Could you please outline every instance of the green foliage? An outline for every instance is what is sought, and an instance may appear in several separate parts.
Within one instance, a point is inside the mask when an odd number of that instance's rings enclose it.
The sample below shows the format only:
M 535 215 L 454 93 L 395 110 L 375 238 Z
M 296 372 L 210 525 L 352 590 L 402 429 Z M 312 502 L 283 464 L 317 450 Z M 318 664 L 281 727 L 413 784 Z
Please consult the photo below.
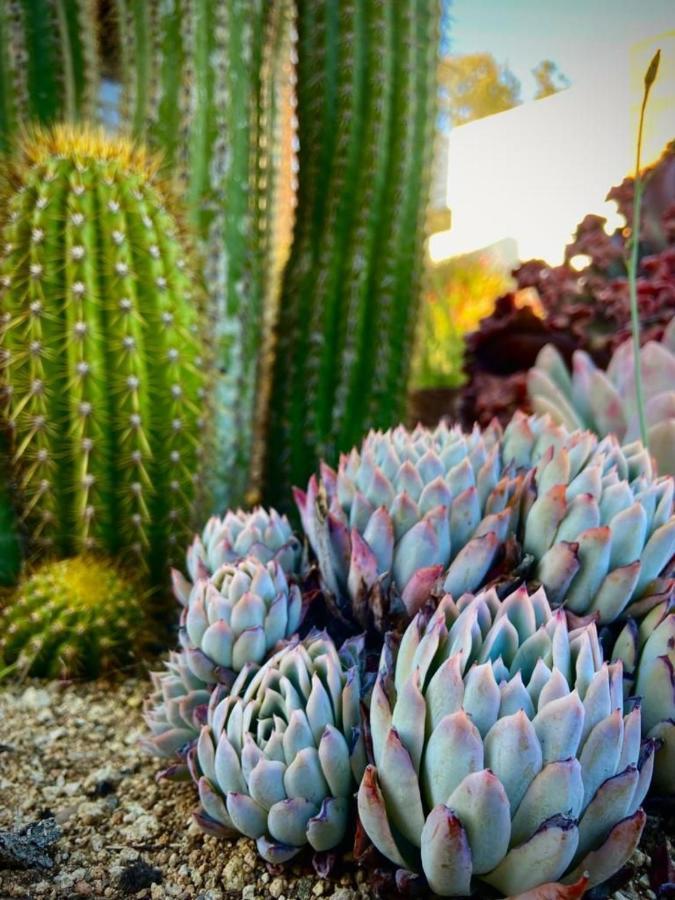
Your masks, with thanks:
M 4 0 L 0 5 L 0 149 L 7 150 L 21 126 L 32 121 L 44 124 L 60 120 L 74 121 L 83 118 L 92 118 L 95 113 L 99 86 L 99 63 L 96 37 L 95 0 Z
M 558 68 L 557 64 L 551 60 L 545 59 L 540 62 L 532 71 L 537 87 L 535 95 L 535 99 L 541 99 L 552 95 L 568 87 L 570 83 L 568 78 Z
M 291 0 L 221 0 L 178 0 L 174 3 L 116 0 L 121 52 L 120 71 L 124 87 L 123 119 L 135 135 L 162 151 L 167 167 L 185 195 L 190 216 L 205 246 L 207 283 L 216 308 L 219 345 L 218 358 L 224 377 L 219 381 L 217 410 L 219 506 L 241 503 L 249 485 L 262 348 L 268 344 L 266 310 L 273 303 L 275 222 L 277 217 L 277 174 L 280 162 L 280 123 L 283 113 L 292 114 L 287 92 L 290 75 L 291 41 Z
M 21 582 L 0 612 L 0 669 L 24 676 L 52 677 L 81 676 L 94 677 L 131 659 L 141 636 L 143 617 L 138 589 L 107 561 L 85 556 L 45 564 Z
M 266 493 L 271 500 L 288 505 L 290 483 L 302 484 L 320 456 L 334 460 L 337 450 L 354 445 L 370 426 L 387 426 L 403 415 L 410 360 L 409 348 L 416 322 L 421 280 L 424 213 L 428 190 L 436 94 L 437 8 L 435 3 L 312 2 L 303 0 L 298 3 L 297 108 L 299 140 L 298 208 L 291 255 L 285 271 L 278 317 L 276 355 L 267 423 Z
M 0 224 L 0 289 L 2 368 L 6 421 L 12 433 L 11 451 L 22 508 L 34 549 L 65 556 L 91 550 L 133 557 L 157 585 L 166 578 L 166 562 L 182 547 L 191 526 L 205 422 L 208 418 L 207 395 L 209 349 L 202 337 L 199 278 L 191 260 L 188 242 L 171 210 L 171 198 L 156 178 L 156 162 L 124 141 L 111 142 L 98 133 L 59 127 L 26 141 L 7 172 Z
M 453 126 L 464 124 L 487 116 L 508 110 L 521 103 L 520 82 L 506 65 L 500 65 L 490 53 L 481 52 L 457 56 L 446 56 L 441 59 L 438 66 L 438 72 L 441 100 L 441 111 L 447 116 L 449 123 Z
M 420 308 L 420 323 L 413 366 L 412 385 L 418 389 L 445 387 L 452 388 L 460 386 L 464 380 L 463 366 L 465 335 L 475 329 L 481 320 L 492 312 L 495 298 L 508 289 L 510 281 L 500 270 L 492 266 L 486 258 L 481 256 L 456 257 L 437 265 L 430 266 L 425 294 Z

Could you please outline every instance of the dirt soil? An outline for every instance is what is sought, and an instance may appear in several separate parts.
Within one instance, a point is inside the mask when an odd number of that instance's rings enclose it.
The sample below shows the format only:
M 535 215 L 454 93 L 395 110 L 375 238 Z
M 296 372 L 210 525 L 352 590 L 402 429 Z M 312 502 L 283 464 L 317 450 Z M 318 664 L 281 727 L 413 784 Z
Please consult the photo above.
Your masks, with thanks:
M 228 842 L 201 834 L 190 818 L 196 799 L 192 785 L 154 781 L 158 763 L 141 750 L 138 739 L 143 735 L 142 704 L 149 683 L 143 674 L 110 681 L 83 683 L 36 682 L 4 685 L 0 693 L 0 899 L 20 897 L 38 900 L 89 898 L 198 898 L 202 900 L 314 900 L 365 900 L 392 895 L 393 888 L 372 869 L 359 870 L 348 856 L 339 861 L 328 878 L 318 877 L 308 857 L 276 871 L 257 858 L 254 842 L 244 839 Z M 672 819 L 650 817 L 643 844 L 619 878 L 593 896 L 626 900 L 675 896 L 654 883 L 654 869 L 664 870 L 657 858 L 667 850 L 664 834 L 671 830 Z M 39 853 L 50 868 L 2 869 L 2 831 L 19 829 L 41 820 L 60 835 Z

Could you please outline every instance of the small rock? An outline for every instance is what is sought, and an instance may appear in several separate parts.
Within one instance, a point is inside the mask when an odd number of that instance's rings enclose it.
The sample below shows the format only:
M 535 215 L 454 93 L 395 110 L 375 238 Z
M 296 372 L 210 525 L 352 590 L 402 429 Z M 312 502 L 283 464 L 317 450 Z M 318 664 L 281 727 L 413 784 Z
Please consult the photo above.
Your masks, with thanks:
M 157 834 L 160 829 L 159 823 L 156 817 L 148 813 L 144 813 L 136 818 L 135 821 L 124 829 L 125 836 L 133 843 L 141 843 Z
M 270 894 L 274 898 L 279 898 L 283 894 L 286 884 L 285 879 L 279 877 L 275 877 L 270 883 L 267 888 Z
M 256 900 L 257 896 L 255 886 L 253 885 L 246 885 L 242 891 L 242 900 Z
M 120 890 L 127 895 L 134 894 L 149 887 L 153 884 L 157 883 L 161 883 L 163 877 L 161 871 L 153 867 L 143 860 L 140 859 L 126 866 L 118 880 Z
M 93 893 L 92 887 L 84 880 L 80 880 L 73 885 L 73 891 L 77 894 L 83 896 L 91 896 Z
M 0 831 L 0 865 L 10 869 L 49 868 L 53 867 L 53 861 L 46 849 L 58 840 L 61 834 L 60 828 L 53 818 L 44 818 L 17 831 Z
M 102 820 L 110 810 L 104 802 L 100 801 L 90 802 L 92 801 L 85 801 L 78 806 L 78 815 L 83 824 L 89 825 L 94 824 Z
M 44 689 L 40 689 L 30 686 L 22 694 L 20 702 L 25 708 L 29 709 L 36 710 L 48 707 L 51 702 L 50 694 Z

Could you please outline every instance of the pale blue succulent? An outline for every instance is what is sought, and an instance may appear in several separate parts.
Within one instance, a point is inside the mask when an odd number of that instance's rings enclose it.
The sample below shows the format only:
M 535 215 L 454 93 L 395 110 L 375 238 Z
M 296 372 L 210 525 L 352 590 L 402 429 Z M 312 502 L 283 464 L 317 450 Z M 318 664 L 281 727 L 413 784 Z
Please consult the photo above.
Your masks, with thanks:
M 376 847 L 396 865 L 425 875 L 432 891 L 443 896 L 466 896 L 483 880 L 509 896 L 553 881 L 574 882 L 587 871 L 591 886 L 605 880 L 623 865 L 637 844 L 646 818 L 639 806 L 650 784 L 654 753 L 653 741 L 641 746 L 640 705 L 624 713 L 622 664 L 603 664 L 594 624 L 570 631 L 563 612 L 552 613 L 542 590 L 530 596 L 521 588 L 500 602 L 494 590 L 456 602 L 446 596 L 428 622 L 421 612 L 406 629 L 395 660 L 385 648 L 371 702 L 370 719 L 375 765 L 367 768 L 357 796 L 361 823 Z
M 201 534 L 195 536 L 186 554 L 187 579 L 177 570 L 172 571 L 174 591 L 181 604 L 186 605 L 192 585 L 200 579 L 211 577 L 222 565 L 236 563 L 246 556 L 255 558 L 264 563 L 276 561 L 287 576 L 299 575 L 302 562 L 302 547 L 287 518 L 273 509 L 267 510 L 259 506 L 248 512 L 241 510 L 228 510 L 223 517 L 213 516 L 208 520 Z
M 658 740 L 659 748 L 656 755 L 653 785 L 656 790 L 665 794 L 675 794 L 675 598 L 670 596 L 654 606 L 642 619 L 639 624 L 632 618 L 627 621 L 617 638 L 612 651 L 612 660 L 622 660 L 628 692 L 641 698 L 643 735 Z
M 276 653 L 253 677 L 243 691 L 237 685 L 229 696 L 209 706 L 208 721 L 189 760 L 202 805 L 195 819 L 205 831 L 221 835 L 242 834 L 256 840 L 259 853 L 268 861 L 276 864 L 292 858 L 307 844 L 319 852 L 333 848 L 343 839 L 351 812 L 353 796 L 366 763 L 360 711 L 361 683 L 358 664 L 347 669 L 344 664 L 355 657 L 349 653 L 341 657 L 330 638 L 314 634 L 302 642 L 296 640 Z
M 194 675 L 206 683 L 231 683 L 235 674 L 248 664 L 261 664 L 278 644 L 296 633 L 303 617 L 303 602 L 299 587 L 287 579 L 280 563 L 274 559 L 264 564 L 254 557 L 246 557 L 235 563 L 221 565 L 211 577 L 199 579 L 191 589 L 186 607 L 182 610 L 179 633 L 180 642 L 186 653 L 187 663 Z

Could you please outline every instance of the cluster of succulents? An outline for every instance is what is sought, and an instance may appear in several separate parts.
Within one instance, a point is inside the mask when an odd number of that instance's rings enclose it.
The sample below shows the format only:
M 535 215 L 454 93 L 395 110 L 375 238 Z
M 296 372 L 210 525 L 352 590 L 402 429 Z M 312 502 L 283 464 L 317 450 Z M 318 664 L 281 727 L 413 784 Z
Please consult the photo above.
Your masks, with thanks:
M 571 429 L 588 428 L 600 435 L 614 434 L 622 442 L 630 443 L 640 438 L 640 429 L 635 382 L 635 363 L 632 343 L 629 339 L 616 349 L 605 372 L 596 366 L 589 355 L 580 349 L 573 353 L 571 376 L 557 349 L 547 344 L 539 353 L 534 367 L 528 373 L 527 384 L 530 401 L 535 413 L 549 413 L 553 419 Z M 675 318 L 671 318 L 661 341 L 649 341 L 641 347 L 639 361 L 645 398 L 645 413 L 649 450 L 655 459 L 659 473 L 675 475 Z
M 93 677 L 132 662 L 143 640 L 146 627 L 143 592 L 135 582 L 108 561 L 98 557 L 82 556 L 43 564 L 20 581 L 15 591 L 7 596 L 0 610 L 0 671 L 6 670 L 19 676 L 60 677 Z
M 320 595 L 305 609 L 318 580 L 305 578 L 311 563 L 286 521 L 262 508 L 213 519 L 187 552 L 189 578 L 173 575 L 181 610 L 180 649 L 153 679 L 155 689 L 146 706 L 149 751 L 169 759 L 166 776 L 191 775 L 201 799 L 195 820 L 208 834 L 253 837 L 263 858 L 276 864 L 293 858 L 307 845 L 316 852 L 341 846 L 355 814 L 373 845 L 396 866 L 418 874 L 439 895 L 466 895 L 484 882 L 509 895 L 553 881 L 601 883 L 622 866 L 638 842 L 646 817 L 640 805 L 652 782 L 664 794 L 674 791 L 673 629 L 671 560 L 675 555 L 672 476 L 656 476 L 648 452 L 637 442 L 622 448 L 616 439 L 557 425 L 549 418 L 518 414 L 503 431 L 498 424 L 466 434 L 447 426 L 372 432 L 333 469 L 325 465 L 295 497 L 319 577 Z M 317 603 L 329 610 L 327 632 L 312 631 Z M 367 653 L 382 650 L 375 686 L 369 683 Z M 366 633 L 336 650 L 345 625 Z M 492 545 L 488 562 L 475 552 L 488 537 Z M 486 816 L 498 824 L 499 840 L 483 828 Z

